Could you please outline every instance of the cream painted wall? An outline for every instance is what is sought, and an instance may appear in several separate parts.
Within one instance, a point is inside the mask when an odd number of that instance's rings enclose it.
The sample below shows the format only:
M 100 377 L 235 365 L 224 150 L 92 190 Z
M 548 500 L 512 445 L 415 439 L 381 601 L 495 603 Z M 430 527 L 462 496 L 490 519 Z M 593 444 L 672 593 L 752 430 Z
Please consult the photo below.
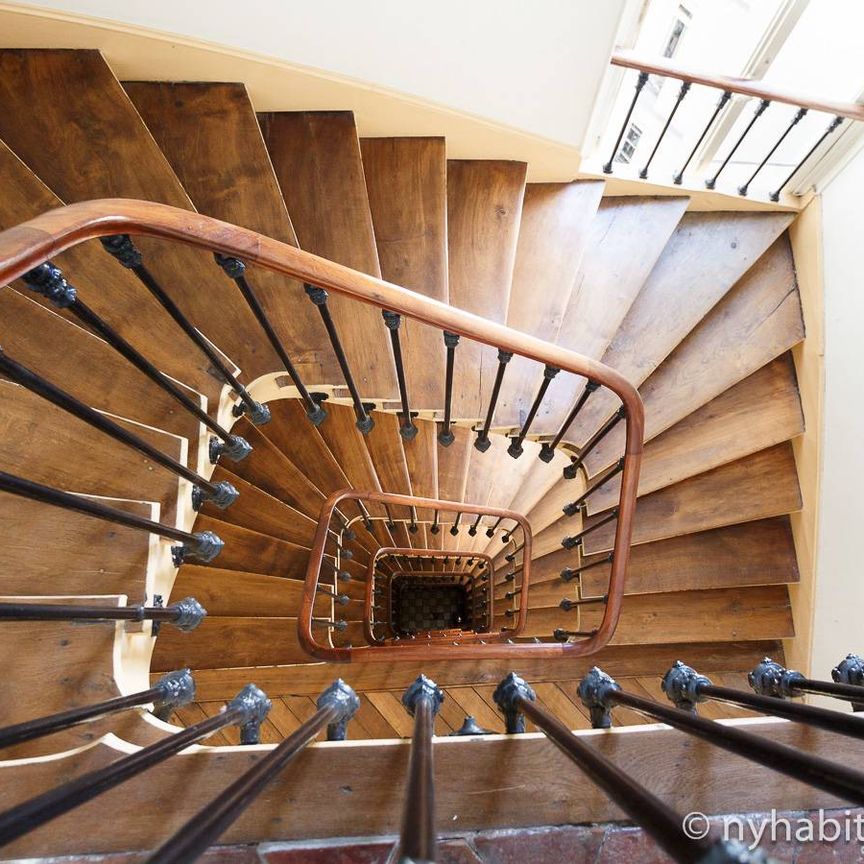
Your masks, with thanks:
M 431 4 L 408 0 L 248 0 L 122 0 L 42 0 L 38 3 L 15 4 L 61 10 L 155 29 L 257 53 L 351 77 L 405 93 L 563 143 L 579 146 L 585 133 L 600 79 L 605 70 L 625 0 L 445 0 Z
M 864 280 L 861 269 L 861 251 L 864 234 L 864 212 L 861 207 L 861 191 L 864 187 L 864 150 L 855 157 L 822 193 L 825 330 L 825 388 L 820 527 L 813 630 L 812 675 L 818 678 L 830 677 L 830 670 L 849 651 L 864 654 L 864 628 L 860 614 L 864 606 L 864 575 L 862 571 L 862 529 L 864 525 L 864 498 L 861 493 L 864 476 L 864 415 L 859 404 L 864 388 L 864 365 L 861 352 L 864 323 Z

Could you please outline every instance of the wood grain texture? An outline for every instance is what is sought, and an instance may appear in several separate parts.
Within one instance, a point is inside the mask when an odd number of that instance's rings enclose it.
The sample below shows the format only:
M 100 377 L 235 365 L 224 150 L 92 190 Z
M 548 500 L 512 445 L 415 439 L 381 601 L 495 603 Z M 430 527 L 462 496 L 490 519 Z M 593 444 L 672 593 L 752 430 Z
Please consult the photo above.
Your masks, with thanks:
M 789 513 L 800 509 L 801 498 L 794 456 L 790 443 L 783 443 L 652 493 L 641 498 L 634 519 L 632 543 L 636 544 Z M 585 552 L 589 554 L 610 549 L 612 542 L 612 524 L 595 530 L 585 538 Z M 603 515 L 597 514 L 588 518 L 585 524 L 590 525 Z
M 611 641 L 612 645 L 643 645 L 647 643 L 661 643 L 784 638 L 795 635 L 786 585 L 774 585 L 711 590 L 628 595 L 624 598 L 620 620 Z M 577 623 L 576 613 L 553 608 L 530 609 L 523 636 L 549 637 L 556 626 L 569 629 Z M 582 610 L 581 629 L 590 629 L 599 623 L 603 608 L 587 606 Z
M 96 50 L 5 50 L 0 55 L 0 137 L 65 203 L 100 198 L 120 197 L 149 200 L 193 210 L 190 199 L 106 62 Z M 143 238 L 136 241 L 144 255 L 145 262 L 190 320 L 251 377 L 277 369 L 275 357 L 233 283 L 220 275 L 210 255 L 178 243 L 167 243 Z M 113 273 L 122 268 L 103 253 L 104 270 Z M 207 292 L 200 291 L 201 273 L 214 273 Z
M 438 447 L 438 485 L 440 499 L 448 501 L 464 501 L 468 477 L 468 467 L 471 456 L 473 437 L 471 430 L 466 427 L 453 427 L 455 441 L 448 447 Z
M 603 355 L 603 362 L 613 367 L 638 386 L 656 369 L 684 338 L 756 262 L 788 225 L 792 217 L 787 214 L 772 213 L 692 212 L 683 217 Z M 617 400 L 598 390 L 568 433 L 567 439 L 581 444 L 617 406 Z
M 799 577 L 795 548 L 788 515 L 715 529 L 635 546 L 631 551 L 625 593 L 632 594 L 797 582 Z M 585 572 L 582 578 L 583 591 L 586 596 L 601 596 L 608 586 L 608 567 L 601 566 Z M 544 566 L 541 558 L 534 573 L 552 575 Z
M 506 321 L 520 226 L 527 165 L 516 162 L 467 160 L 450 160 L 447 167 L 449 290 L 449 300 L 452 305 L 499 323 Z M 484 417 L 497 365 L 497 351 L 462 339 L 456 351 L 453 397 L 453 417 L 470 419 Z
M 261 129 L 301 249 L 374 276 L 381 275 L 358 140 L 352 112 L 277 112 L 258 115 Z M 397 393 L 389 342 L 379 309 L 331 295 L 328 303 L 354 376 L 361 393 L 368 398 L 395 398 Z
M 239 83 L 178 83 L 152 82 L 123 82 L 123 86 L 198 211 L 230 223 L 243 226 L 294 246 L 298 243 L 245 86 Z M 308 383 L 332 383 L 338 380 L 338 365 L 326 348 L 325 336 L 316 312 L 306 297 L 301 283 L 262 269 L 252 269 L 247 277 L 288 353 Z M 282 368 L 275 356 L 273 370 Z
M 551 341 L 556 341 L 582 258 L 589 241 L 591 224 L 596 215 L 604 185 L 603 181 L 592 181 L 526 184 L 506 321 L 509 326 Z M 498 427 L 521 426 L 530 408 L 542 378 L 542 370 L 537 364 L 515 356 L 509 364 L 503 381 L 494 423 Z
M 797 344 L 804 338 L 804 326 L 788 235 L 783 234 L 724 298 L 712 309 L 640 388 L 646 411 L 646 441 L 652 438 Z M 613 462 L 622 449 L 624 437 L 617 427 L 590 455 L 586 463 L 592 474 Z
M 366 183 L 382 277 L 388 281 L 437 300 L 448 303 L 447 246 L 447 188 L 446 147 L 444 138 L 411 137 L 407 138 L 367 138 L 360 141 Z M 420 322 L 403 319 L 400 330 L 401 347 L 405 364 L 406 380 L 412 409 L 438 410 L 442 405 L 444 382 L 444 359 L 440 332 Z
M 795 437 L 804 431 L 804 420 L 792 356 L 787 353 L 763 367 L 709 402 L 646 444 L 640 475 L 639 494 L 643 495 Z M 592 495 L 591 504 L 597 511 L 614 506 L 620 492 L 620 483 L 616 477 Z
M 365 438 L 365 443 L 382 491 L 411 495 L 412 491 L 411 481 L 399 431 L 400 419 L 394 414 L 375 412 L 375 426 Z
M 410 441 L 402 439 L 402 446 L 413 493 L 418 496 L 436 499 L 439 497 L 437 427 L 435 423 L 430 421 L 415 421 L 418 428 L 417 436 Z M 420 509 L 417 516 L 422 519 L 433 519 L 433 511 Z M 436 540 L 435 535 L 427 534 L 427 542 Z
M 557 344 L 598 359 L 602 357 L 685 212 L 688 198 L 604 198 L 591 225 L 585 252 L 557 336 Z M 537 434 L 555 434 L 582 390 L 586 380 L 580 376 L 559 375 L 549 401 L 538 413 L 535 429 Z

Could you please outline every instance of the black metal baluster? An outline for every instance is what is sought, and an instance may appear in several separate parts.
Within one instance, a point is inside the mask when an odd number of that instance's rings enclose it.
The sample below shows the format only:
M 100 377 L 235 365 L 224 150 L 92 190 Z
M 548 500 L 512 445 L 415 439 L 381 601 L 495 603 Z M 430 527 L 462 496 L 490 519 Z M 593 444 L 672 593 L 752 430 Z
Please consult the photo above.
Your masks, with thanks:
M 713 190 L 720 175 L 726 167 L 734 154 L 738 149 L 745 138 L 761 115 L 771 105 L 770 100 L 762 99 L 757 107 L 756 111 L 744 130 L 723 161 L 713 177 L 705 180 L 705 185 L 708 189 Z
M 504 518 L 503 516 L 499 516 L 496 520 L 486 531 L 486 537 L 492 538 L 500 525 Z
M 202 854 L 235 822 L 257 797 L 306 747 L 327 725 L 329 741 L 345 739 L 347 724 L 361 706 L 355 691 L 338 678 L 316 701 L 317 711 L 294 732 L 244 773 L 159 847 L 146 861 L 155 864 L 189 864 Z
M 328 293 L 325 289 L 305 283 L 304 287 L 308 297 L 317 308 L 326 330 L 342 374 L 351 396 L 356 417 L 355 425 L 364 435 L 369 433 L 374 426 L 374 420 L 367 412 L 367 405 L 362 400 L 357 387 L 327 303 Z
M 224 542 L 213 531 L 191 533 L 129 513 L 109 507 L 80 496 L 50 487 L 4 472 L 0 472 L 0 491 L 81 513 L 167 538 L 177 540 L 184 545 L 172 548 L 172 558 L 177 566 L 187 560 L 196 560 L 207 563 L 213 560 L 224 546 Z
M 608 515 L 589 526 L 577 534 L 562 539 L 561 544 L 564 549 L 572 549 L 582 545 L 585 536 L 614 520 L 618 518 L 619 511 L 616 506 Z
M 565 515 L 572 516 L 584 509 L 587 499 L 595 492 L 604 485 L 611 479 L 623 470 L 625 458 L 621 457 L 613 466 L 604 473 L 599 476 L 577 499 L 562 508 Z
M 178 461 L 160 451 L 141 438 L 121 426 L 106 415 L 91 408 L 11 358 L 0 347 L 0 373 L 103 433 L 125 445 L 143 454 L 157 464 L 193 483 L 192 500 L 194 509 L 198 510 L 208 501 L 222 509 L 228 508 L 240 495 L 229 481 L 211 482 Z
M 856 804 L 864 804 L 864 772 L 806 753 L 757 735 L 685 712 L 623 691 L 615 681 L 595 666 L 581 681 L 578 692 L 582 702 L 589 709 L 594 728 L 608 728 L 612 725 L 611 711 L 614 706 L 622 705 L 719 747 Z
M 412 505 L 410 508 L 410 520 L 408 528 L 409 533 L 414 534 L 418 533 L 419 527 L 417 520 L 417 511 L 416 507 Z
M 385 527 L 391 532 L 396 530 L 396 526 L 390 506 L 387 502 L 383 504 L 386 514 L 387 518 L 385 523 Z
M 689 165 L 709 131 L 712 127 L 722 110 L 730 100 L 732 95 L 731 91 L 727 90 L 722 93 L 713 113 L 694 146 L 681 169 L 673 175 L 673 183 L 676 185 L 681 185 L 684 174 Z
M 748 674 L 748 682 L 755 692 L 765 696 L 784 698 L 793 698 L 809 693 L 827 696 L 851 702 L 853 711 L 864 711 L 864 660 L 854 654 L 849 654 L 832 672 L 833 682 L 820 681 L 808 678 L 798 671 L 787 669 L 769 658 L 765 658 L 755 669 Z
M 440 513 L 437 509 L 434 511 L 433 522 L 430 527 L 430 534 L 437 535 L 440 531 L 440 524 L 439 519 Z
M 564 597 L 559 603 L 559 608 L 566 612 L 574 609 L 578 609 L 583 606 L 597 605 L 601 605 L 608 602 L 608 596 L 604 595 L 599 597 L 573 600 Z
M 561 370 L 546 364 L 544 368 L 543 379 L 530 410 L 518 435 L 512 438 L 507 453 L 513 458 L 519 458 L 524 451 L 522 445 L 534 420 L 541 403 L 551 382 Z
M 807 113 L 808 109 L 804 108 L 799 108 L 790 123 L 760 163 L 752 174 L 738 189 L 740 195 L 745 196 L 748 194 L 749 186 L 771 157 L 776 151 L 794 127 Z
M 399 334 L 399 329 L 402 317 L 397 313 L 383 309 L 382 314 L 390 335 L 402 408 L 402 420 L 399 431 L 402 438 L 409 441 L 416 437 L 418 430 L 412 419 L 410 408 Z
M 262 691 L 250 683 L 225 708 L 223 712 L 134 753 L 120 758 L 103 768 L 92 771 L 0 813 L 0 846 L 5 845 L 158 764 L 192 744 L 230 725 L 240 726 L 242 743 L 257 743 L 260 726 L 270 707 L 270 701 Z
M 800 169 L 820 146 L 843 122 L 844 118 L 838 115 L 833 118 L 826 130 L 787 176 L 776 190 L 770 193 L 770 200 L 775 202 L 779 201 L 780 193 Z
M 578 578 L 583 571 L 611 563 L 613 560 L 613 553 L 610 552 L 602 558 L 587 564 L 583 564 L 576 568 L 564 568 L 560 574 L 561 581 L 569 582 L 576 578 Z
M 241 437 L 230 433 L 208 415 L 201 407 L 106 323 L 77 296 L 77 290 L 65 280 L 61 271 L 50 262 L 46 262 L 25 274 L 22 278 L 29 287 L 47 299 L 58 308 L 66 309 L 88 328 L 99 336 L 134 366 L 178 402 L 218 437 L 210 441 L 210 459 L 214 464 L 222 454 L 234 461 L 240 461 L 252 451 L 251 445 Z
M 434 720 L 445 697 L 443 692 L 427 677 L 421 674 L 406 690 L 402 698 L 403 705 L 414 720 L 400 842 L 400 861 L 421 862 L 434 862 L 436 858 L 433 747 Z
M 189 631 L 196 629 L 207 615 L 206 611 L 194 597 L 188 597 L 167 607 L 157 606 L 148 607 L 142 604 L 131 606 L 92 606 L 67 604 L 11 603 L 0 602 L 0 621 L 72 621 L 125 620 L 139 622 L 150 620 L 159 623 L 165 622 L 173 624 L 178 630 Z
M 513 355 L 513 353 L 498 349 L 498 366 L 489 405 L 483 427 L 478 433 L 474 443 L 475 448 L 482 452 L 486 452 L 492 444 L 488 436 L 492 422 L 506 367 Z
M 760 713 L 806 724 L 829 731 L 857 738 L 864 738 L 864 718 L 822 708 L 786 701 L 781 698 L 760 695 L 715 685 L 708 679 L 680 661 L 676 661 L 663 677 L 662 688 L 667 697 L 679 709 L 695 712 L 697 704 L 711 700 L 751 709 Z
M 450 529 L 450 534 L 453 536 L 457 536 L 459 532 L 460 525 L 462 514 L 461 512 L 457 512 L 455 519 Z
M 578 457 L 571 458 L 571 464 L 567 466 L 563 469 L 563 477 L 566 479 L 574 479 L 578 475 L 578 471 L 587 456 L 617 425 L 620 421 L 626 417 L 626 408 L 622 405 L 589 439 L 584 446 Z
M 0 748 L 16 745 L 137 707 L 152 704 L 154 714 L 165 720 L 176 709 L 192 702 L 195 694 L 194 681 L 189 668 L 165 673 L 153 687 L 147 690 L 19 723 L 0 729 Z
M 684 81 L 681 85 L 675 102 L 646 163 L 639 173 L 640 179 L 647 179 L 650 166 L 663 139 L 670 126 L 681 103 L 687 94 L 691 86 L 690 82 Z
M 442 427 L 438 434 L 438 440 L 441 445 L 447 447 L 451 445 L 455 439 L 451 426 L 453 383 L 455 360 L 455 351 L 460 339 L 458 335 L 444 330 L 443 336 L 446 352 L 445 391 L 445 403 Z
M 341 606 L 346 606 L 350 601 L 350 597 L 345 594 L 341 594 L 325 585 L 319 584 L 316 587 L 316 592 L 320 593 L 331 598 L 337 604 Z
M 241 292 L 249 307 L 268 339 L 274 351 L 281 361 L 306 407 L 307 418 L 317 427 L 328 416 L 321 405 L 312 398 L 274 329 L 261 304 L 245 276 L 246 263 L 234 257 L 214 253 L 215 260 L 229 278 L 233 280 Z
M 552 638 L 556 641 L 565 642 L 572 637 L 582 637 L 589 638 L 595 635 L 597 631 L 596 629 L 586 630 L 566 630 L 562 628 L 556 628 L 553 632 Z
M 469 528 L 468 531 L 469 536 L 476 536 L 482 519 L 484 514 L 478 514 L 475 520 Z M 470 560 L 469 563 L 473 563 Z
M 613 174 L 613 162 L 630 121 L 631 116 L 641 92 L 647 82 L 649 77 L 647 72 L 640 72 L 638 76 L 633 97 L 624 119 L 622 126 L 617 138 L 608 162 L 604 164 L 602 169 L 605 174 Z
M 599 387 L 599 383 L 589 380 L 586 384 L 578 400 L 559 429 L 552 441 L 542 445 L 538 458 L 547 463 L 551 462 L 554 456 L 554 452 L 557 447 L 592 393 L 596 391 Z
M 271 419 L 270 412 L 266 406 L 253 400 L 247 390 L 231 372 L 217 352 L 211 345 L 183 314 L 179 308 L 159 284 L 143 263 L 143 257 L 128 235 L 116 235 L 100 238 L 104 248 L 110 254 L 124 267 L 131 270 L 187 335 L 206 356 L 225 382 L 230 385 L 243 404 L 233 407 L 235 417 L 247 412 L 251 421 L 257 425 L 265 424 Z

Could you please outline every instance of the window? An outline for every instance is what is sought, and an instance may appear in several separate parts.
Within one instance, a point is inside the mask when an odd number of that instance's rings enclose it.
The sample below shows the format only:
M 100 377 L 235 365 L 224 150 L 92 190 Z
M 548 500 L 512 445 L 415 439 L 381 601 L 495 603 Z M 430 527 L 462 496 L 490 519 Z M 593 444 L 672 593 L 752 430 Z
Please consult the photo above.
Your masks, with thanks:
M 630 162 L 632 158 L 642 134 L 642 130 L 632 122 L 626 134 L 620 151 L 617 156 L 615 161 L 626 164 Z

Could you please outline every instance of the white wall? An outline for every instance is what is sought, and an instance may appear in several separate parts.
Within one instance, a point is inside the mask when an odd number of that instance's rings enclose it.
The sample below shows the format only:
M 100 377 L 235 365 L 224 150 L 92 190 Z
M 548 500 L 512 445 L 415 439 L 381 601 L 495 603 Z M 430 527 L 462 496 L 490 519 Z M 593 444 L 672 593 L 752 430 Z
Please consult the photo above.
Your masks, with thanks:
M 407 0 L 219 0 L 42 0 L 32 5 L 133 24 L 230 46 L 329 71 L 402 92 L 577 147 L 584 136 L 600 78 L 604 74 L 625 0 L 437 0 L 432 4 Z
M 864 531 L 864 417 L 859 401 L 864 393 L 864 279 L 861 266 L 864 235 L 864 209 L 861 204 L 864 187 L 864 150 L 855 157 L 823 192 L 823 239 L 825 302 L 825 387 L 823 445 L 823 467 L 814 626 L 812 676 L 824 679 L 848 651 L 864 654 L 864 559 L 862 555 Z

